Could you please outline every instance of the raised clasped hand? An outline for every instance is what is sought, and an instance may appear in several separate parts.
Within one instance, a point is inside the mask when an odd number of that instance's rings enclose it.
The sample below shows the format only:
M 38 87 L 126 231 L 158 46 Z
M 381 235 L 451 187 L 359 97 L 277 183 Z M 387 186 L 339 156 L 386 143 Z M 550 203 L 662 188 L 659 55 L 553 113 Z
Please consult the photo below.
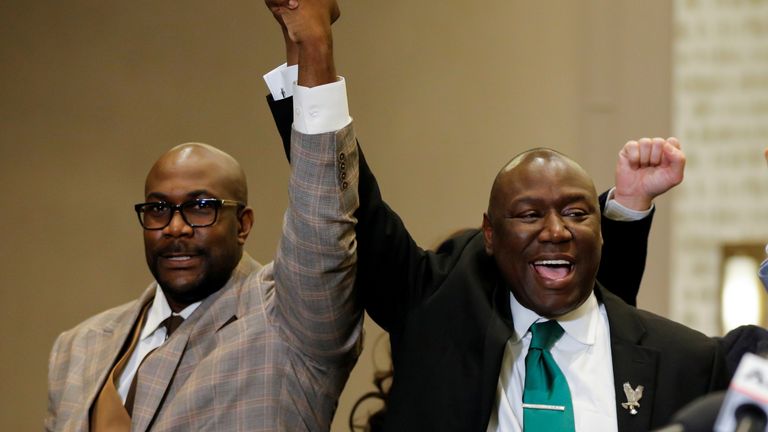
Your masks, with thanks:
M 265 3 L 288 36 L 293 43 L 300 44 L 312 38 L 325 38 L 330 32 L 330 26 L 340 17 L 340 11 L 336 0 L 265 0 Z

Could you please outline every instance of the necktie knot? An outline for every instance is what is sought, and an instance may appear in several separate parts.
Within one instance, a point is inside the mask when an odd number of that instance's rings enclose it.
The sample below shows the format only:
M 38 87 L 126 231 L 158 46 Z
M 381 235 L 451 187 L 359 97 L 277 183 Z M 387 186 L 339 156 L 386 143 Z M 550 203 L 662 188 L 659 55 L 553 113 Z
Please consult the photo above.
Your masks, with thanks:
M 173 332 L 179 327 L 184 320 L 183 316 L 177 315 L 172 315 L 166 319 L 160 324 L 166 328 L 166 338 L 170 337 Z
M 536 349 L 549 350 L 562 335 L 564 331 L 557 321 L 553 320 L 536 323 L 529 328 L 532 334 L 532 338 L 530 348 Z

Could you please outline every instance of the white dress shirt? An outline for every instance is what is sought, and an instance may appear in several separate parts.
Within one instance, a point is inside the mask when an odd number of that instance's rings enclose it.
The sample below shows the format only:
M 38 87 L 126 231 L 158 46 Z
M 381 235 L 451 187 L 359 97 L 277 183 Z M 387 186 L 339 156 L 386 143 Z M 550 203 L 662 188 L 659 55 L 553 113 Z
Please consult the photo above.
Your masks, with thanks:
M 146 355 L 163 344 L 166 339 L 166 328 L 160 325 L 163 321 L 172 315 L 178 315 L 186 320 L 199 306 L 202 302 L 197 302 L 190 305 L 177 314 L 173 314 L 165 296 L 161 288 L 157 286 L 152 304 L 149 309 L 142 329 L 139 337 L 139 341 L 124 369 L 119 379 L 118 392 L 124 404 L 133 378 L 137 371 L 139 366 Z
M 567 379 L 574 408 L 575 431 L 583 432 L 617 431 L 617 423 L 609 325 L 604 306 L 599 304 L 593 292 L 588 299 L 577 309 L 557 319 L 565 333 L 549 351 Z M 548 321 L 520 305 L 514 296 L 510 295 L 513 320 L 515 332 L 506 345 L 498 383 L 495 406 L 487 431 L 523 431 L 523 418 L 522 399 L 525 380 L 525 360 L 531 340 L 529 328 L 534 322 Z

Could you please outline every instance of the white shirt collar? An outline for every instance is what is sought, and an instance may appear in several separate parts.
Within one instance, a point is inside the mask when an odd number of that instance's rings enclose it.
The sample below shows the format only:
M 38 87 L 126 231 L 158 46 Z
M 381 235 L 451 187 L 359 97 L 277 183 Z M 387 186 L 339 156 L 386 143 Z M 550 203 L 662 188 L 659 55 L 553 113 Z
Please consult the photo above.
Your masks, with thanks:
M 152 304 L 147 314 L 146 320 L 140 336 L 141 341 L 154 333 L 163 321 L 172 315 L 172 311 L 162 290 L 159 285 L 156 285 L 155 294 Z M 177 314 L 183 318 L 186 319 L 198 308 L 202 301 L 191 304 Z
M 594 292 L 592 292 L 586 301 L 574 310 L 556 319 L 566 333 L 581 344 L 590 345 L 595 344 L 599 322 L 599 306 Z M 510 292 L 510 303 L 516 340 L 521 340 L 528 331 L 531 325 L 537 322 L 543 322 L 549 320 L 522 306 L 517 300 L 514 295 Z

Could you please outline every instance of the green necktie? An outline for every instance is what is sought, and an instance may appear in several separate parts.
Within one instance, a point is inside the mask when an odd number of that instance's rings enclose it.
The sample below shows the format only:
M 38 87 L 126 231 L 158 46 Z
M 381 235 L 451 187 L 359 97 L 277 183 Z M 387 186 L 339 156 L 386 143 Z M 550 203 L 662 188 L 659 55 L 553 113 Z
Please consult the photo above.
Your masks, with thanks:
M 551 321 L 536 323 L 531 326 L 532 339 L 526 359 L 526 376 L 523 396 L 524 428 L 525 432 L 550 431 L 567 431 L 571 432 L 575 430 L 572 402 L 567 380 L 553 358 L 549 350 L 562 335 L 564 331 L 556 321 Z

